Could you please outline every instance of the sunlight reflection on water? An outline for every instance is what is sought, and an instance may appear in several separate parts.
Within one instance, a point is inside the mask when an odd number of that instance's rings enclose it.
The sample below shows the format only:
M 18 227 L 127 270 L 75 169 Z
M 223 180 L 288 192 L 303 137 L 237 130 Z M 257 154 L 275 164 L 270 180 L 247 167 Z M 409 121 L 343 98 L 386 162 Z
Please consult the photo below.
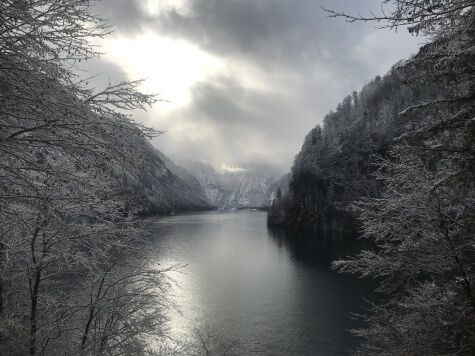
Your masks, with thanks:
M 171 336 L 180 341 L 193 339 L 196 330 L 208 330 L 220 340 L 236 340 L 240 341 L 233 354 L 285 355 L 292 354 L 331 355 L 344 355 L 359 342 L 347 330 L 360 324 L 350 318 L 350 313 L 360 311 L 361 297 L 369 295 L 369 286 L 361 281 L 329 271 L 329 263 L 339 255 L 346 255 L 353 252 L 353 237 L 339 234 L 317 236 L 313 233 L 295 232 L 291 233 L 280 230 L 269 230 L 266 225 L 266 213 L 241 211 L 237 212 L 215 212 L 173 216 L 162 218 L 152 233 L 153 249 L 163 266 L 179 264 L 186 264 L 180 273 L 174 271 L 172 275 L 177 284 L 173 289 L 173 300 L 180 308 L 180 312 L 171 311 L 169 325 Z

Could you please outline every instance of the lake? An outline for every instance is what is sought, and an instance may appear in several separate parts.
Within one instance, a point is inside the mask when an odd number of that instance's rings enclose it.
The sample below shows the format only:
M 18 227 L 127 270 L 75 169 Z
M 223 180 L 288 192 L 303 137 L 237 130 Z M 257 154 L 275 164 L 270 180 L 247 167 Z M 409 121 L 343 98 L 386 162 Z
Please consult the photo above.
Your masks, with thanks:
M 371 284 L 353 277 L 339 274 L 329 269 L 330 262 L 339 256 L 353 254 L 358 248 L 354 237 L 343 233 L 320 233 L 313 231 L 290 231 L 268 228 L 266 224 L 266 213 L 254 211 L 215 212 L 179 215 L 161 218 L 151 231 L 152 249 L 163 266 L 178 264 L 187 265 L 179 272 L 172 275 L 177 284 L 172 289 L 172 299 L 180 308 L 180 312 L 171 312 L 169 326 L 171 335 L 177 340 L 195 340 L 198 344 L 205 338 L 211 343 L 233 347 L 228 353 L 235 355 L 346 355 L 357 346 L 360 341 L 347 330 L 361 326 L 361 322 L 352 318 L 351 314 L 361 312 L 363 303 L 362 298 L 372 298 Z

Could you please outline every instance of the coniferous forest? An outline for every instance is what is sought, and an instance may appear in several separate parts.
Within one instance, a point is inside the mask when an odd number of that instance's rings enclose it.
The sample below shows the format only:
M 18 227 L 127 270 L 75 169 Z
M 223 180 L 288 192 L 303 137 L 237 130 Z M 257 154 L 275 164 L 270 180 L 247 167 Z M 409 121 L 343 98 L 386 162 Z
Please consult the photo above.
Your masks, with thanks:
M 243 341 L 216 336 L 227 327 L 217 323 L 216 331 L 197 327 L 192 340 L 176 341 L 169 331 L 172 311 L 181 314 L 173 274 L 185 270 L 188 262 L 170 258 L 165 264 L 151 245 L 151 220 L 169 214 L 199 212 L 198 216 L 216 208 L 220 225 L 226 223 L 224 211 L 267 209 L 268 228 L 344 231 L 368 242 L 362 250 L 347 257 L 341 253 L 331 264 L 332 271 L 372 280 L 379 297 L 367 304 L 360 323 L 351 331 L 360 344 L 353 350 L 356 355 L 474 355 L 475 349 L 475 2 L 471 0 L 396 0 L 381 14 L 362 15 L 322 8 L 329 20 L 351 26 L 363 21 L 384 29 L 408 31 L 426 42 L 415 55 L 395 63 L 389 71 L 349 94 L 306 135 L 286 177 L 263 164 L 250 168 L 232 167 L 220 173 L 208 163 L 194 162 L 178 165 L 151 145 L 165 132 L 145 125 L 135 116 L 160 102 L 161 97 L 141 91 L 143 80 L 111 82 L 100 90 L 92 84 L 94 73 L 78 76 L 78 65 L 102 55 L 98 42 L 115 31 L 94 9 L 92 0 L 0 0 L 0 355 L 241 355 L 253 353 Z M 249 251 L 233 257 L 248 257 L 252 276 L 262 262 Z M 270 348 L 260 354 L 314 354 Z M 234 248 L 218 245 L 206 259 Z M 228 229 L 209 232 L 228 237 Z M 182 230 L 200 237 L 201 229 Z M 196 223 L 196 215 L 190 214 L 189 224 Z M 191 299 L 205 298 L 198 291 Z M 228 284 L 217 287 L 222 293 Z M 238 327 L 226 330 L 231 335 Z M 232 302 L 239 305 L 240 295 Z

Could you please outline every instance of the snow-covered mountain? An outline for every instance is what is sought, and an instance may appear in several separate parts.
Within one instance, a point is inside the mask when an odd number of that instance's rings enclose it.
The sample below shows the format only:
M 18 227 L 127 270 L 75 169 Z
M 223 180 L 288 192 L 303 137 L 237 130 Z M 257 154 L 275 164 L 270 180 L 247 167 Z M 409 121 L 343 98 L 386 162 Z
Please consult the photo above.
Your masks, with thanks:
M 271 167 L 256 167 L 248 169 L 244 169 L 232 172 L 228 171 L 217 171 L 211 164 L 202 162 L 192 161 L 185 161 L 181 163 L 192 175 L 198 179 L 204 193 L 211 203 L 220 209 L 244 208 L 249 207 L 265 207 L 270 205 L 274 191 L 271 189 L 279 179 L 280 177 L 276 170 Z
M 146 214 L 153 214 L 157 213 L 162 214 L 185 211 L 210 210 L 216 208 L 206 196 L 201 188 L 200 182 L 183 168 L 177 165 L 162 153 L 147 142 L 141 142 L 138 144 L 147 145 L 146 154 L 144 158 L 146 163 L 140 171 L 133 172 L 124 177 L 124 184 L 127 190 L 131 191 L 139 198 L 141 211 Z

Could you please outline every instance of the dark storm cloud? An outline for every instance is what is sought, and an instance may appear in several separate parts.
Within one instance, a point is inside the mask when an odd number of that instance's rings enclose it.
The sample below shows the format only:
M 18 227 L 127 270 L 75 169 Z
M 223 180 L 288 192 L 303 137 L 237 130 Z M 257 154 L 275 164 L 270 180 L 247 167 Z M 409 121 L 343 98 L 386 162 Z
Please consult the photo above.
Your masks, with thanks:
M 356 11 L 355 3 L 342 0 L 334 0 L 329 5 L 317 0 L 299 0 L 295 1 L 283 0 L 188 0 L 186 10 L 170 7 L 154 16 L 146 12 L 142 0 L 104 0 L 99 3 L 98 11 L 113 23 L 114 27 L 125 33 L 134 33 L 144 28 L 153 29 L 164 35 L 189 41 L 218 56 L 235 58 L 246 57 L 257 65 L 263 63 L 276 67 L 284 65 L 292 67 L 292 70 L 300 70 L 296 65 L 310 66 L 316 61 L 327 60 L 329 64 L 353 67 L 356 65 L 348 54 L 354 45 L 368 30 L 368 26 L 357 24 L 347 25 L 343 21 L 327 18 L 322 9 L 322 5 L 334 8 L 343 8 L 349 12 Z M 372 10 L 379 1 L 367 1 L 361 6 Z M 329 58 L 325 55 L 338 56 L 338 60 Z
M 265 1 L 241 0 L 224 1 L 220 0 L 196 0 L 191 2 L 189 10 L 183 13 L 178 8 L 161 14 L 158 20 L 161 29 L 172 35 L 191 40 L 207 50 L 222 55 L 243 55 L 258 59 L 280 62 L 307 61 L 320 56 L 320 50 L 329 46 L 336 49 L 343 49 L 347 42 L 357 37 L 362 28 L 358 26 L 352 29 L 343 27 L 324 16 L 318 1 L 287 1 L 283 0 Z
M 160 19 L 162 29 L 172 34 L 182 37 L 189 38 L 203 47 L 211 51 L 226 55 L 238 52 L 253 56 L 284 57 L 289 53 L 286 47 L 300 41 L 299 37 L 303 34 L 306 19 L 302 17 L 302 13 L 296 12 L 294 6 L 286 6 L 280 2 L 238 1 L 212 1 L 192 1 L 189 12 L 182 14 L 176 9 L 162 15 Z M 291 42 L 290 38 L 296 40 Z M 287 43 L 285 47 L 281 45 Z
M 145 11 L 140 0 L 103 0 L 100 9 L 123 34 L 134 34 L 145 29 L 152 30 L 164 36 L 190 42 L 228 64 L 226 72 L 195 84 L 191 91 L 191 103 L 176 112 L 169 125 L 178 124 L 188 120 L 210 127 L 208 138 L 191 142 L 172 135 L 157 141 L 166 152 L 186 155 L 189 149 L 207 159 L 227 159 L 232 164 L 259 153 L 269 160 L 284 161 L 287 166 L 297 152 L 307 131 L 321 121 L 325 113 L 334 108 L 341 98 L 362 86 L 374 76 L 388 70 L 391 64 L 415 51 L 416 45 L 406 34 L 398 35 L 392 32 L 376 30 L 373 24 L 347 24 L 342 19 L 328 19 L 320 6 L 342 9 L 350 13 L 367 13 L 378 8 L 380 1 L 372 0 L 365 1 L 269 0 L 189 0 L 184 8 L 168 8 L 153 15 Z M 260 90 L 252 86 L 249 82 L 256 81 Z
M 146 12 L 141 0 L 100 0 L 95 3 L 95 11 L 110 24 L 113 24 L 114 29 L 128 33 L 140 31 L 152 19 Z

